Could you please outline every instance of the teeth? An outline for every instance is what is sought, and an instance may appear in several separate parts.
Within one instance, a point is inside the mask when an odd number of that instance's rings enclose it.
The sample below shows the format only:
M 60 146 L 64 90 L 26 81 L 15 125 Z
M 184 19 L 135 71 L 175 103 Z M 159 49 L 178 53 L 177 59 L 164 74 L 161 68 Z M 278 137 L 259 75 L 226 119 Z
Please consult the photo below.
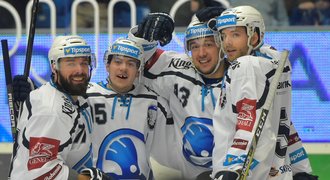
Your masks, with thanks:
M 127 78 L 127 76 L 125 75 L 118 75 L 118 77 L 123 78 Z
M 74 77 L 73 80 L 79 81 L 83 80 L 83 77 Z
M 200 63 L 205 63 L 209 62 L 205 59 L 206 60 L 200 60 Z

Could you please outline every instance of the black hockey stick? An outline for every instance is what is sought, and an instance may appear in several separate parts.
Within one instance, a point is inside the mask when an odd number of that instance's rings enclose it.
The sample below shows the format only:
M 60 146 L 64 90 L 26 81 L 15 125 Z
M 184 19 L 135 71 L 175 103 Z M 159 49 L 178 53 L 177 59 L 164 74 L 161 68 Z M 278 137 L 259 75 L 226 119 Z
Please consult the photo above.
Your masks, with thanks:
M 270 107 L 271 108 L 275 95 L 280 77 L 281 77 L 285 64 L 289 54 L 289 50 L 285 50 L 281 53 L 281 57 L 279 60 L 279 64 L 277 68 L 272 81 L 270 85 L 269 90 L 264 106 L 262 107 L 262 111 L 260 116 L 259 119 L 258 124 L 251 143 L 247 156 L 243 165 L 242 171 L 240 176 L 240 180 L 244 180 L 247 178 L 249 170 L 253 161 L 254 154 L 256 150 L 258 142 L 269 112 Z
M 31 18 L 29 31 L 27 48 L 26 51 L 26 55 L 24 71 L 24 76 L 28 77 L 29 75 L 32 57 L 33 45 L 35 32 L 37 16 L 39 3 L 39 0 L 35 0 L 33 1 L 32 10 L 32 14 Z M 23 102 L 19 102 L 18 111 L 19 112 L 18 116 L 19 116 Z
M 39 0 L 34 0 L 33 3 L 32 10 L 32 14 L 29 31 L 28 40 L 27 48 L 26 53 L 26 58 L 25 63 L 24 74 L 25 76 L 29 76 L 30 67 L 31 63 L 32 52 L 33 48 L 34 37 L 35 33 L 36 23 L 38 10 Z
M 11 130 L 13 139 L 15 142 L 16 127 L 16 123 L 17 113 L 16 113 L 14 104 L 13 99 L 13 95 L 12 78 L 11 69 L 10 60 L 9 56 L 8 43 L 6 39 L 2 40 L 1 39 L 3 57 L 5 74 L 7 91 L 8 99 L 9 110 L 10 116 Z

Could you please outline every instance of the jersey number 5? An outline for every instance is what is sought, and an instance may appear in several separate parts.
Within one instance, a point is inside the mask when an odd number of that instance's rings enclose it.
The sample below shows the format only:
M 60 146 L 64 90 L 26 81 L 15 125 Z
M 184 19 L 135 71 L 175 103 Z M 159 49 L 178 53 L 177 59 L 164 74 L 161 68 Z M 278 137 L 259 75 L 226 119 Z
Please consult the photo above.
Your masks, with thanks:
M 105 109 L 105 104 L 101 103 L 96 103 L 95 105 L 94 103 L 95 120 L 97 124 L 105 124 L 107 120 L 107 115 Z

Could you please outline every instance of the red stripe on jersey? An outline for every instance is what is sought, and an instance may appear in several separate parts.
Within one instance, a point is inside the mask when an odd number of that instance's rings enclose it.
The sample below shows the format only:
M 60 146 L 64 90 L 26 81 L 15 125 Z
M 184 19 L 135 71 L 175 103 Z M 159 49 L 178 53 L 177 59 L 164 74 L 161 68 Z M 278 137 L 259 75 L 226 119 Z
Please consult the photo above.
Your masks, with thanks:
M 160 56 L 160 55 L 165 51 L 161 49 L 157 49 L 150 60 L 145 64 L 145 69 L 147 69 L 147 70 L 151 68 L 156 62 L 159 58 Z
M 60 141 L 59 140 L 43 137 L 39 138 L 33 137 L 30 138 L 29 153 L 29 158 L 27 166 L 28 166 L 28 170 L 31 170 L 42 167 L 44 164 L 52 160 L 57 158 L 57 156 L 59 148 Z
M 288 144 L 289 146 L 296 143 L 297 142 L 301 141 L 301 140 L 297 133 L 295 133 L 289 136 L 289 143 Z
M 253 100 L 245 98 L 241 100 L 236 104 L 238 115 L 237 114 L 237 119 L 236 130 L 237 130 L 241 129 L 244 130 L 251 132 L 253 128 L 256 118 L 256 100 Z
M 47 179 L 48 180 L 52 180 L 56 178 L 60 171 L 61 171 L 62 167 L 60 164 L 57 164 L 55 167 L 48 172 L 37 178 L 35 179 L 38 180 L 43 180 Z

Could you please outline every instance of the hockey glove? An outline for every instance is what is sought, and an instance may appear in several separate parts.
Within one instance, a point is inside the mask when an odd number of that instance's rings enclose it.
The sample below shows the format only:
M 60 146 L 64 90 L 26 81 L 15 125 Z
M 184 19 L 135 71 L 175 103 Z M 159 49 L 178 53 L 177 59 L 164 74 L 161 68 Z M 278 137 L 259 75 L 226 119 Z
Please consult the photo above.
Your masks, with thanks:
M 159 41 L 161 46 L 164 46 L 170 42 L 172 38 L 172 34 L 174 30 L 174 22 L 173 20 L 168 14 L 164 13 L 149 13 L 147 17 L 145 17 L 143 21 L 138 25 L 138 30 L 135 36 L 142 38 L 149 41 L 149 42 L 154 41 Z
M 301 172 L 299 173 L 298 173 L 293 176 L 293 180 L 318 180 L 318 176 L 316 176 L 309 174 L 305 172 Z
M 29 77 L 22 75 L 16 75 L 13 80 L 13 93 L 14 101 L 17 102 L 22 102 L 26 100 L 29 95 L 30 92 L 36 88 L 35 84 L 33 82 Z
M 221 171 L 216 174 L 214 179 L 217 180 L 239 180 L 240 175 L 239 174 L 239 173 L 235 171 L 225 170 L 223 171 Z
M 207 22 L 211 19 L 221 15 L 221 13 L 226 9 L 221 6 L 218 6 L 214 7 L 209 7 L 203 8 L 196 12 L 196 17 L 197 17 L 199 21 L 203 22 Z
M 204 172 L 198 175 L 196 179 L 197 180 L 211 180 L 211 175 L 212 171 L 208 171 Z
M 81 171 L 80 175 L 90 176 L 90 180 L 112 180 L 112 178 L 107 175 L 108 174 L 102 172 L 100 169 L 92 167 L 93 168 L 85 168 Z

